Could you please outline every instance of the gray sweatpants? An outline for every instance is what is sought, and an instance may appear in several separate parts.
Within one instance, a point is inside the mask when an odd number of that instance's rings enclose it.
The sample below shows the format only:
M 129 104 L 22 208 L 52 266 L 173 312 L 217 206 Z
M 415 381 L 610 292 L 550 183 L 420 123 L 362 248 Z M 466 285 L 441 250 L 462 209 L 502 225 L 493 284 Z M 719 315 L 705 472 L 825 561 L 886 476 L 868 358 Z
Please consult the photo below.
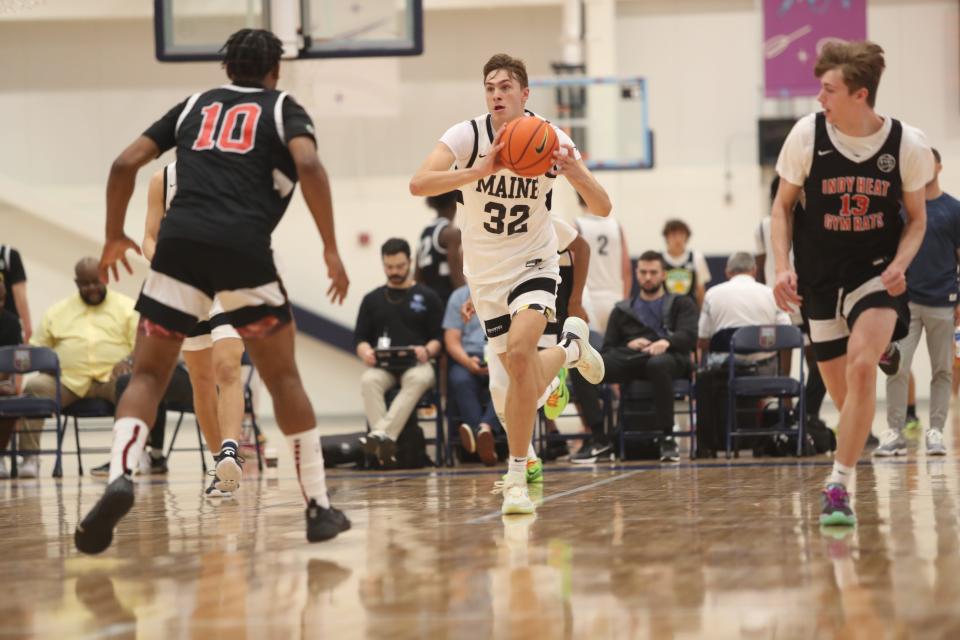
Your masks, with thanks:
M 910 303 L 911 320 L 908 335 L 898 343 L 901 351 L 901 361 L 898 373 L 886 379 L 888 429 L 901 432 L 905 423 L 908 394 L 909 376 L 913 357 L 919 344 L 921 334 L 925 329 L 932 374 L 930 396 L 929 427 L 942 431 L 948 414 L 951 390 L 952 368 L 955 350 L 954 341 L 954 307 L 933 307 Z

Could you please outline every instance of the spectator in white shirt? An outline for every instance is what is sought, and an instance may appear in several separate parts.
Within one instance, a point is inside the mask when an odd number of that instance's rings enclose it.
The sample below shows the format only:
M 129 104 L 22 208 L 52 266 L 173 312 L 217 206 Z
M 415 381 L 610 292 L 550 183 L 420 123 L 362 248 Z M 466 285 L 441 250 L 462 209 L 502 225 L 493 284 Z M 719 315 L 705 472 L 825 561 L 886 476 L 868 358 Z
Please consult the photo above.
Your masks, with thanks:
M 756 281 L 757 268 L 754 256 L 745 252 L 736 252 L 728 259 L 726 267 L 727 282 L 712 287 L 705 295 L 698 326 L 699 347 L 702 353 L 709 353 L 711 340 L 716 334 L 726 331 L 727 335 L 722 348 L 727 350 L 732 330 L 740 327 L 762 325 L 791 325 L 790 317 L 777 307 L 772 289 Z M 726 353 L 715 353 L 710 356 L 715 359 L 707 361 L 708 366 L 718 360 L 725 363 Z M 752 360 L 765 360 L 776 354 L 753 354 Z

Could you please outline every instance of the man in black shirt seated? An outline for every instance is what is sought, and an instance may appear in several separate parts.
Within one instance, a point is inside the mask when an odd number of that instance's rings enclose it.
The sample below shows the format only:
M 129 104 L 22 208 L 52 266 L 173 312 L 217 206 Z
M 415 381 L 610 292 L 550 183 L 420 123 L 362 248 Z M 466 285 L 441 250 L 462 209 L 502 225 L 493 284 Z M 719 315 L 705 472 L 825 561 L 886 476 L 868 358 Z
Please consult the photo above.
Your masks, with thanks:
M 435 382 L 435 373 L 429 361 L 440 353 L 443 306 L 437 295 L 427 287 L 414 283 L 411 277 L 410 246 L 404 239 L 393 238 L 386 241 L 380 249 L 387 284 L 368 293 L 361 303 L 355 330 L 356 353 L 369 368 L 361 377 L 361 389 L 366 415 L 371 431 L 364 443 L 364 450 L 383 464 L 391 460 L 395 452 L 397 439 L 420 398 Z M 378 362 L 377 351 L 392 347 L 411 347 L 415 357 L 407 368 L 383 358 Z M 388 410 L 385 399 L 385 392 L 399 383 L 401 389 Z
M 660 439 L 661 461 L 674 462 L 679 460 L 679 452 L 672 434 L 674 423 L 673 380 L 690 375 L 691 355 L 696 345 L 698 324 L 698 310 L 692 297 L 667 293 L 663 286 L 666 275 L 664 257 L 658 252 L 648 251 L 639 256 L 635 273 L 640 289 L 637 297 L 617 303 L 609 319 L 601 352 L 606 368 L 604 383 L 628 383 L 634 380 L 648 380 L 654 388 L 655 419 L 657 428 L 663 435 Z
M 17 315 L 4 308 L 7 292 L 4 282 L 0 278 L 0 347 L 15 346 L 23 343 L 20 320 Z M 15 419 L 0 419 L 0 451 L 6 450 L 16 421 Z M 16 381 L 15 376 L 11 374 L 0 374 L 0 396 L 11 396 L 17 394 Z M 9 474 L 5 457 L 0 456 L 0 478 L 8 478 Z

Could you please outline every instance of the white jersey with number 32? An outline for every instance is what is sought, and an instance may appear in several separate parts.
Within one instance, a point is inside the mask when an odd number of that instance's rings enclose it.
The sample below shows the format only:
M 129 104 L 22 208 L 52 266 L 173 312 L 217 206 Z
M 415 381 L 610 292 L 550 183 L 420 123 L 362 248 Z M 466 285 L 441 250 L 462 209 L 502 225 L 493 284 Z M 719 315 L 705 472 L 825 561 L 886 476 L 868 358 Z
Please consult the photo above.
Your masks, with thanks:
M 557 176 L 551 172 L 537 177 L 525 178 L 505 169 L 482 179 L 460 187 L 462 198 L 461 216 L 464 273 L 472 285 L 507 281 L 524 269 L 557 256 L 557 237 L 549 216 L 553 184 Z M 456 158 L 454 168 L 470 168 L 490 151 L 495 135 L 490 114 L 485 114 L 472 120 L 455 124 L 440 139 L 453 153 Z M 554 127 L 561 145 L 574 145 L 564 132 Z M 526 117 L 540 117 L 528 111 Z M 575 158 L 580 158 L 579 152 L 574 149 Z

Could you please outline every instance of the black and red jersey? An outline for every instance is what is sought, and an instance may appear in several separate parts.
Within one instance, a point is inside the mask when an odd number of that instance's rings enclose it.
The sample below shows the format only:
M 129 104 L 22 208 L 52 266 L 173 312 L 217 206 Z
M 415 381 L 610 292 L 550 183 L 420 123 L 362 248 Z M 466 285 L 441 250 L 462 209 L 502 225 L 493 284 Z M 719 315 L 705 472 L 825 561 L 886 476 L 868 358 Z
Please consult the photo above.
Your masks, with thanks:
M 312 121 L 304 109 L 287 93 L 262 87 L 230 84 L 193 95 L 176 106 L 143 133 L 155 141 L 162 152 L 176 147 L 177 190 L 161 226 L 160 238 L 185 238 L 198 242 L 244 249 L 269 249 L 271 234 L 287 208 L 297 181 L 296 169 L 287 145 L 292 138 L 305 135 L 315 139 Z
M 798 275 L 803 286 L 817 288 L 879 272 L 896 254 L 904 224 L 900 214 L 902 198 L 902 180 L 900 170 L 900 150 L 903 127 L 899 121 L 893 119 L 890 132 L 880 149 L 870 157 L 860 161 L 850 160 L 839 151 L 828 136 L 824 113 L 816 115 L 813 157 L 810 173 L 803 186 L 805 198 L 804 213 L 795 219 L 795 235 L 802 238 L 798 252 Z

